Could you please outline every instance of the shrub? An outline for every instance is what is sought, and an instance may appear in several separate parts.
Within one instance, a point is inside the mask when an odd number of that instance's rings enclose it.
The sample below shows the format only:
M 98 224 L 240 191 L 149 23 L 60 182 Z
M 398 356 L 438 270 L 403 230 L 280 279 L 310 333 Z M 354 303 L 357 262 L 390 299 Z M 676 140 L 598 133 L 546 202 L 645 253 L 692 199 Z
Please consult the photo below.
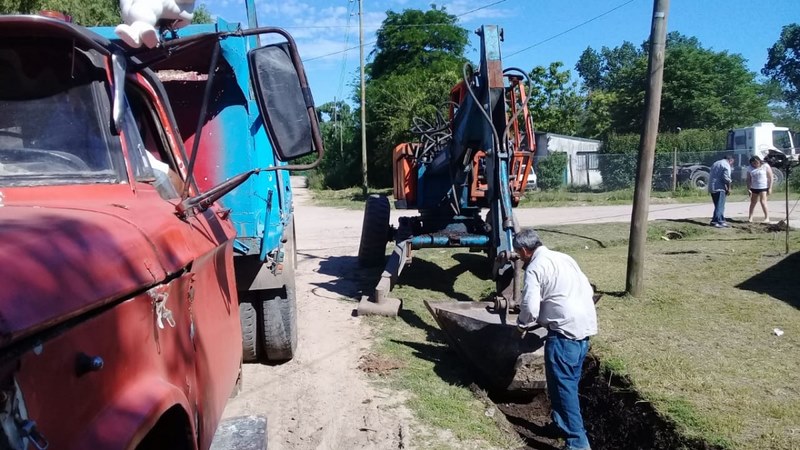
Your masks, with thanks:
M 564 184 L 565 172 L 567 167 L 568 157 L 566 153 L 560 152 L 550 153 L 547 157 L 538 160 L 537 183 L 538 187 L 543 190 L 553 190 L 558 189 Z

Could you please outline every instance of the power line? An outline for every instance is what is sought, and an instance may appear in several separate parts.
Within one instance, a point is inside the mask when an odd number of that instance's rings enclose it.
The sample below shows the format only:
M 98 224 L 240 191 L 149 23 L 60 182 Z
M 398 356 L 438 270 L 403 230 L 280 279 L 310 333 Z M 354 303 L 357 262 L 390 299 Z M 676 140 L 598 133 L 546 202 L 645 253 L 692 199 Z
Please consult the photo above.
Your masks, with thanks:
M 503 3 L 508 0 L 500 0 L 493 3 L 482 6 L 455 16 L 458 17 L 462 17 L 464 16 L 480 10 L 488 8 L 495 5 Z
M 339 80 L 339 85 L 337 91 L 337 97 L 341 97 L 345 76 L 346 67 L 347 59 L 347 54 L 345 51 L 342 56 L 341 68 Z M 347 24 L 345 31 L 344 45 L 346 48 L 349 43 L 350 33 L 350 23 L 355 5 L 354 0 L 348 0 L 349 2 L 350 10 L 348 11 Z
M 532 45 L 507 55 L 504 57 L 509 58 L 518 54 L 534 48 L 545 43 L 564 35 L 570 32 L 605 16 L 637 0 L 629 0 L 611 9 L 566 30 L 549 37 Z
M 360 46 L 355 46 L 338 51 L 301 60 L 304 62 L 312 61 L 314 60 L 336 55 L 360 48 Z M 437 23 L 433 24 L 421 24 L 399 25 L 388 25 L 388 27 L 401 28 L 429 27 L 434 26 L 452 26 L 452 23 Z M 480 10 L 488 8 L 507 1 L 508 0 L 499 0 L 492 3 L 481 6 L 455 16 L 457 18 L 459 18 Z M 340 26 L 321 26 L 317 27 L 294 27 L 295 28 L 331 28 L 342 27 Z M 373 40 L 362 45 L 374 45 L 378 40 Z M 283 27 L 288 29 L 292 27 Z

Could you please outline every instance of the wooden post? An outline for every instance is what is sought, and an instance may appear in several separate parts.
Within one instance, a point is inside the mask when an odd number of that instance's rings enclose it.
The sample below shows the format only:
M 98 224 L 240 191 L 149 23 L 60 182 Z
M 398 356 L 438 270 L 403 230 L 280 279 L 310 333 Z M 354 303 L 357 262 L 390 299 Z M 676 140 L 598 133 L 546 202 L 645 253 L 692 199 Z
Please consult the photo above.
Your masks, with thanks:
M 567 152 L 568 156 L 568 167 L 569 179 L 567 185 L 568 187 L 574 185 L 573 166 L 573 161 L 572 154 Z
M 673 147 L 673 157 L 672 184 L 672 191 L 675 192 L 677 188 L 677 147 Z
M 365 198 L 368 194 L 368 174 L 366 142 L 366 130 L 365 107 L 365 78 L 364 55 L 363 20 L 363 0 L 359 0 L 359 32 L 360 66 L 360 83 L 361 111 L 360 115 L 361 125 L 362 181 L 362 192 Z
M 670 0 L 654 0 L 654 5 L 650 39 L 648 71 L 648 83 L 645 104 L 645 124 L 640 140 L 639 156 L 630 231 L 626 286 L 626 291 L 633 296 L 640 296 L 644 289 L 644 273 L 645 245 L 647 233 L 648 217 L 654 160 L 655 147 L 657 135 L 663 78 L 663 67 L 665 56 L 666 26 Z
M 586 171 L 587 186 L 590 190 L 591 188 L 590 171 L 590 153 L 586 153 L 584 156 L 585 162 L 584 167 Z
M 788 161 L 785 170 L 783 170 L 784 174 L 785 200 L 785 210 L 786 214 L 785 231 L 785 251 L 788 256 L 789 253 L 789 239 L 790 221 L 789 214 L 790 216 L 789 203 L 789 177 L 791 173 L 791 161 Z

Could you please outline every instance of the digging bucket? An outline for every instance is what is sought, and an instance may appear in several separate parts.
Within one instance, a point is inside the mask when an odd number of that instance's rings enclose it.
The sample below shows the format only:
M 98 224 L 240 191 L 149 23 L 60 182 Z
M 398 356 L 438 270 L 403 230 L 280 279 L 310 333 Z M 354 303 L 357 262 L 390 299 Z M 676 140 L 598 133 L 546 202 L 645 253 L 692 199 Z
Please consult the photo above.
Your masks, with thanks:
M 470 364 L 479 370 L 480 376 L 487 384 L 490 389 L 513 393 L 523 393 L 540 391 L 546 388 L 544 364 L 544 345 L 547 331 L 540 327 L 530 331 L 524 337 L 516 328 L 516 315 L 509 315 L 505 324 L 501 314 L 492 313 L 486 308 L 491 304 L 487 302 L 428 301 L 424 302 L 452 347 Z

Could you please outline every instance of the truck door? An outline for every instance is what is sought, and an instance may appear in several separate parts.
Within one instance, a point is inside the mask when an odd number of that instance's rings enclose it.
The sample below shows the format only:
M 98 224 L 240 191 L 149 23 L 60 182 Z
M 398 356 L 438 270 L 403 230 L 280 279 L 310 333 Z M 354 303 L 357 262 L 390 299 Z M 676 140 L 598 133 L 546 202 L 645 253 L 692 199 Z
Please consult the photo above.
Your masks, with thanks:
M 185 271 L 188 281 L 179 285 L 185 289 L 178 299 L 185 302 L 191 321 L 188 331 L 194 347 L 194 362 L 197 379 L 196 399 L 201 422 L 198 426 L 201 442 L 211 439 L 219 417 L 238 377 L 237 368 L 240 362 L 241 333 L 232 254 L 235 233 L 227 212 L 214 205 L 201 213 L 181 219 L 174 213 L 184 188 L 186 166 L 185 153 L 173 119 L 158 90 L 161 85 L 148 83 L 145 77 L 139 74 L 137 83 L 130 82 L 126 92 L 139 129 L 145 155 L 157 176 L 166 175 L 154 183 L 171 222 L 163 224 L 162 229 L 147 230 L 168 265 L 167 271 Z M 193 185 L 188 192 L 197 193 Z

